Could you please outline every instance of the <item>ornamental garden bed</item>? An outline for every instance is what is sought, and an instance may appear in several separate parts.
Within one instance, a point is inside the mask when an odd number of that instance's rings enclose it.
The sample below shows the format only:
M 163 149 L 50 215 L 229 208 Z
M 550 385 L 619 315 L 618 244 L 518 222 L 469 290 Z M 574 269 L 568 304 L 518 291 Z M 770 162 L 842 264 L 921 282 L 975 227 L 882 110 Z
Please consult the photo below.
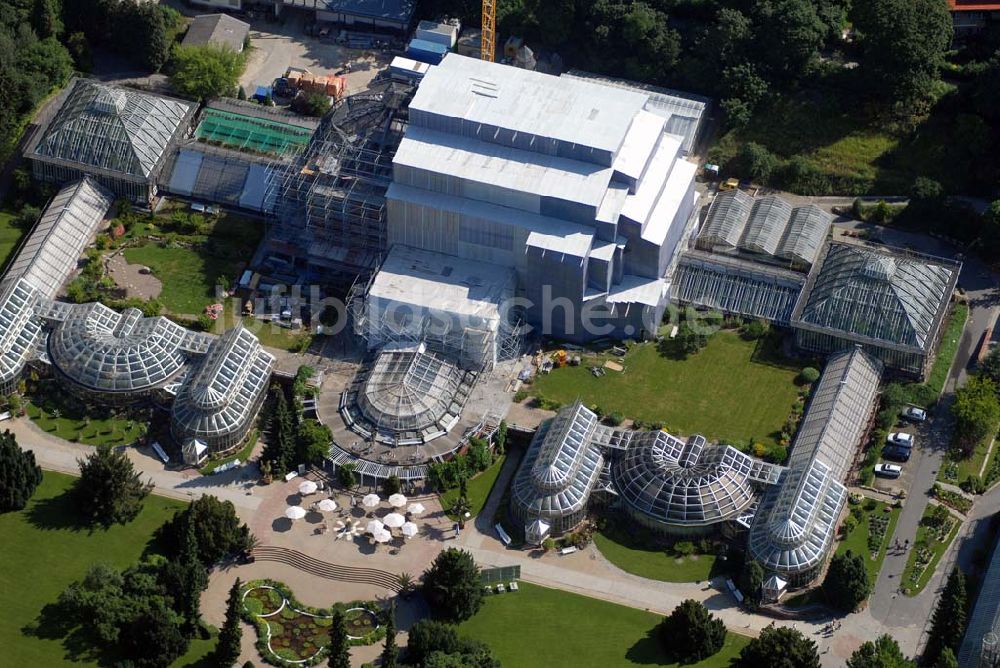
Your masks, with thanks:
M 380 641 L 385 635 L 384 617 L 386 613 L 375 601 L 355 601 L 335 604 L 332 608 L 322 609 L 302 605 L 283 583 L 269 580 L 249 581 L 243 588 L 242 619 L 255 626 L 258 635 L 257 648 L 264 662 L 278 666 L 302 666 L 315 665 L 325 659 L 333 610 L 341 610 L 345 615 L 348 635 L 352 645 L 369 645 Z

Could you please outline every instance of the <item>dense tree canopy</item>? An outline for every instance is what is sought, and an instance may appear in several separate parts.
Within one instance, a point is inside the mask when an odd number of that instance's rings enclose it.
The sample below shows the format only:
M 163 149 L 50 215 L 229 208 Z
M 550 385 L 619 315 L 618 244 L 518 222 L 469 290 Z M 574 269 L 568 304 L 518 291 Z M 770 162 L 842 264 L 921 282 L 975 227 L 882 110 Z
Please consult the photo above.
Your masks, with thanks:
M 915 663 L 904 656 L 896 640 L 885 634 L 878 637 L 874 642 L 866 640 L 851 656 L 847 662 L 847 668 L 914 668 Z
M 673 610 L 671 614 L 664 618 L 659 627 L 660 640 L 666 652 L 682 664 L 693 663 L 703 660 L 717 653 L 723 646 L 726 636 L 726 629 L 723 622 L 711 614 L 701 602 L 689 599 L 684 601 Z
M 929 95 L 952 38 L 952 22 L 946 3 L 941 0 L 867 0 L 853 3 L 851 14 L 862 50 L 861 67 L 871 93 L 892 103 L 907 106 Z
M 212 495 L 204 495 L 190 503 L 188 507 L 175 513 L 172 519 L 163 525 L 160 530 L 161 540 L 167 554 L 172 556 L 179 555 L 185 547 L 186 536 L 189 527 L 193 530 L 199 559 L 206 566 L 212 566 L 228 556 L 246 549 L 250 543 L 250 530 L 238 517 L 231 501 L 223 501 Z
M 1000 402 L 997 398 L 997 387 L 990 378 L 983 376 L 971 376 L 965 386 L 956 391 L 952 411 L 955 418 L 954 434 L 956 445 L 965 452 L 970 453 L 981 442 L 995 433 L 1000 419 Z
M 178 94 L 199 101 L 213 97 L 234 95 L 245 64 L 243 56 L 227 47 L 208 45 L 181 47 L 175 49 L 174 64 L 175 70 L 171 77 L 171 84 Z
M 822 586 L 828 602 L 837 609 L 846 613 L 854 611 L 867 597 L 870 592 L 871 586 L 863 556 L 848 550 L 843 554 L 837 554 L 832 559 Z
M 423 576 L 423 593 L 431 608 L 432 615 L 437 618 L 453 622 L 461 622 L 473 616 L 481 607 L 483 600 L 483 591 L 479 573 L 479 569 L 470 553 L 456 548 L 449 548 L 440 552 Z
M 42 480 L 42 469 L 36 464 L 33 451 L 22 451 L 12 433 L 5 431 L 0 436 L 0 513 L 22 510 Z
M 79 460 L 80 476 L 75 483 L 73 491 L 82 514 L 91 521 L 106 526 L 116 523 L 124 524 L 134 519 L 142 509 L 142 502 L 152 489 L 152 482 L 143 482 L 131 461 L 124 453 L 114 451 L 110 445 L 101 445 L 85 459 Z
M 951 572 L 931 617 L 931 627 L 923 655 L 924 663 L 933 664 L 941 655 L 946 648 L 957 652 L 965 634 L 968 610 L 968 600 L 966 588 L 966 579 L 964 573 L 956 567 Z
M 819 668 L 820 660 L 815 643 L 797 630 L 790 627 L 776 627 L 772 625 L 762 630 L 758 637 L 751 640 L 749 644 L 742 649 L 739 656 L 731 663 L 732 668 L 758 668 L 765 666 L 772 668 Z

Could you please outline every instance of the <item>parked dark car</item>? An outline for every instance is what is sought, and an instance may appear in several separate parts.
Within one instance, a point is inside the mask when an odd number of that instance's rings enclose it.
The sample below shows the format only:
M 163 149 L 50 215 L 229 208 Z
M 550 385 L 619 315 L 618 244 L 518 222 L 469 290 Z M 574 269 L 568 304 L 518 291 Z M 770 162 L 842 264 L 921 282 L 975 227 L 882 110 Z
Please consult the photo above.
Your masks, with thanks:
M 889 445 L 883 448 L 882 453 L 883 458 L 890 460 L 904 462 L 908 461 L 911 455 L 912 449 L 896 445 Z

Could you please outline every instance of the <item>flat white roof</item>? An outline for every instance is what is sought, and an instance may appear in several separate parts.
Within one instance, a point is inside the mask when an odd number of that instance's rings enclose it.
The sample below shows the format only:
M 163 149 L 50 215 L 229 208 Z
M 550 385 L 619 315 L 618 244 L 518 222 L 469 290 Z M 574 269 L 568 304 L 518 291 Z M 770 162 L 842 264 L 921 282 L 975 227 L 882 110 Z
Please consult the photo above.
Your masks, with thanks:
M 558 77 L 449 53 L 423 79 L 410 105 L 409 110 L 457 118 L 605 151 L 616 155 L 636 114 L 643 108 L 648 96 L 642 93 L 613 88 L 576 79 Z
M 603 199 L 612 175 L 612 169 L 581 161 L 538 153 L 417 126 L 409 126 L 392 162 L 396 165 L 403 165 L 540 197 L 547 197 L 582 203 L 597 208 Z
M 642 230 L 641 237 L 646 241 L 660 245 L 664 242 L 668 231 L 685 197 L 689 195 L 697 199 L 699 196 L 697 191 L 692 191 L 689 186 L 697 171 L 698 166 L 681 158 L 675 162 L 673 168 L 647 224 Z
M 451 313 L 470 315 L 498 315 L 500 302 L 512 292 L 515 280 L 512 269 L 485 262 L 466 260 L 453 256 L 397 244 L 390 251 L 370 286 L 369 297 Z
M 637 303 L 651 306 L 655 306 L 662 302 L 663 297 L 668 289 L 669 285 L 665 279 L 652 279 L 628 274 L 623 276 L 620 283 L 612 286 L 607 298 L 607 302 L 612 304 L 621 303 Z
M 635 179 L 640 177 L 661 132 L 662 134 L 666 119 L 646 111 L 640 111 L 634 118 L 631 125 L 613 165 L 615 171 Z
M 672 136 L 663 135 L 652 158 L 651 162 L 635 193 L 628 196 L 621 211 L 621 216 L 640 224 L 644 224 L 651 214 L 664 187 L 672 168 L 676 161 L 681 142 Z

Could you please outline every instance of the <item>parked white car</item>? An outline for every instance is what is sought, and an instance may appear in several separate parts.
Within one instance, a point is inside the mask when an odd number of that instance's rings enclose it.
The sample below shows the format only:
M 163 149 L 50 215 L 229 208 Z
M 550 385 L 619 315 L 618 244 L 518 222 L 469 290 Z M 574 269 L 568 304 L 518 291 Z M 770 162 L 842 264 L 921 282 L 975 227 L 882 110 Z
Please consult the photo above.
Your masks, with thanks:
M 901 417 L 914 421 L 921 422 L 927 420 L 927 412 L 923 409 L 912 406 L 908 406 L 901 411 Z
M 887 435 L 887 443 L 898 445 L 909 448 L 913 448 L 915 441 L 913 434 L 902 432 L 894 432 Z
M 880 463 L 874 466 L 874 472 L 875 476 L 887 478 L 899 478 L 902 471 L 902 466 L 885 463 Z

